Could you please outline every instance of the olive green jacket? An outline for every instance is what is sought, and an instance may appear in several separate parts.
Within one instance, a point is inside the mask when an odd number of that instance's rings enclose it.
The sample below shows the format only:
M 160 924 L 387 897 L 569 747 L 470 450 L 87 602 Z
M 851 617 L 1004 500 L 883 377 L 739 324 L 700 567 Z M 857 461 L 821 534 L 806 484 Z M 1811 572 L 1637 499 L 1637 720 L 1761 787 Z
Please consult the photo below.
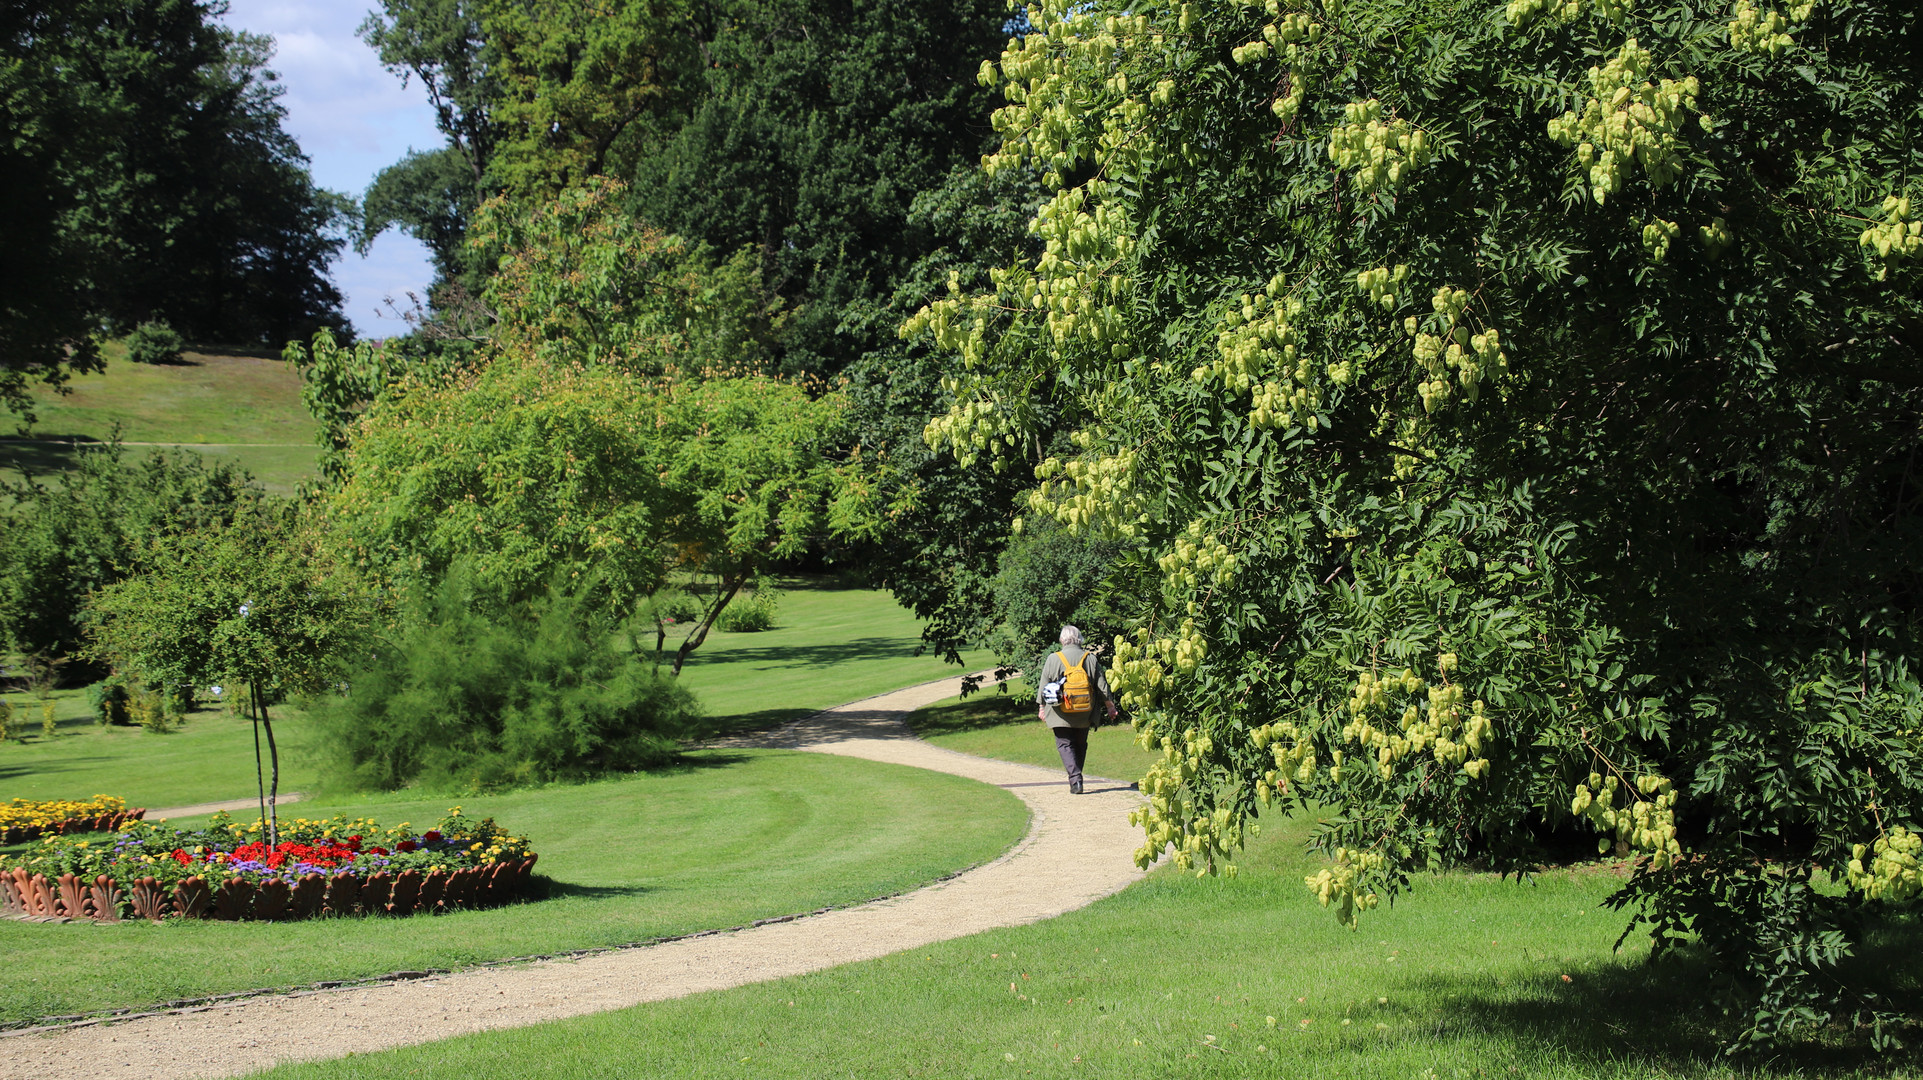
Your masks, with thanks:
M 1099 721 L 1105 721 L 1113 698 L 1097 656 L 1090 654 L 1082 665 L 1097 696 L 1088 712 L 1077 714 L 1063 714 L 1053 706 L 1042 705 L 1041 721 L 1050 728 L 1091 728 Z M 1049 653 L 1043 665 L 1036 693 L 1036 703 L 1042 704 L 1041 687 L 1061 677 L 1064 671 L 1063 653 L 1071 665 L 1087 651 L 1077 646 L 1062 646 L 1059 651 Z

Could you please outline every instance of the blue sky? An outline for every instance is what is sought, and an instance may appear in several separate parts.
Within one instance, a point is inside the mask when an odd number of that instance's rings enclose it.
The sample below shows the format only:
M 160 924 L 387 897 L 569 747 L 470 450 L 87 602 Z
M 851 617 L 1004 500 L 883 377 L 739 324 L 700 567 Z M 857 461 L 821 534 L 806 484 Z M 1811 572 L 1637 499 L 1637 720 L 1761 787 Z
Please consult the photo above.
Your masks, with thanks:
M 310 158 L 318 185 L 360 197 L 379 169 L 399 159 L 409 148 L 430 149 L 442 143 L 425 96 L 417 83 L 406 86 L 380 66 L 376 55 L 354 35 L 374 0 L 229 0 L 228 26 L 273 36 L 277 46 L 272 68 L 281 74 L 287 113 L 286 127 Z M 406 291 L 421 292 L 433 276 L 424 247 L 411 238 L 392 230 L 382 235 L 365 259 L 348 249 L 333 268 L 333 279 L 346 298 L 345 312 L 362 336 L 385 337 L 406 331 L 402 321 L 379 314 L 386 296 L 403 302 Z

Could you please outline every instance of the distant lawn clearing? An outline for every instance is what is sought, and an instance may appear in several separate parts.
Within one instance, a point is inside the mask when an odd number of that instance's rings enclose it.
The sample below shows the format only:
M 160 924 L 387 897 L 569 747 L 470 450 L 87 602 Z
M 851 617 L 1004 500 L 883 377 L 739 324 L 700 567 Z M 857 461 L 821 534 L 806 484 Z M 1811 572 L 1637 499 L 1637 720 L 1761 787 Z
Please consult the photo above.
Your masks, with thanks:
M 289 494 L 298 482 L 313 475 L 316 463 L 315 424 L 301 405 L 299 377 L 292 367 L 271 356 L 187 353 L 179 365 L 145 365 L 128 362 L 119 346 L 109 346 L 107 372 L 75 377 L 64 395 L 45 389 L 34 393 L 38 421 L 28 441 L 0 439 L 0 472 L 15 480 L 23 469 L 43 476 L 69 467 L 80 443 L 105 441 L 120 422 L 122 439 L 129 443 L 179 447 L 218 457 L 228 457 L 252 471 L 267 489 Z M 143 455 L 151 446 L 129 445 L 129 456 Z
M 991 684 L 966 698 L 953 699 L 912 712 L 907 721 L 913 731 L 935 745 L 965 753 L 1059 769 L 1061 763 L 1050 731 L 1036 718 L 1036 707 L 1019 682 L 1010 682 L 1008 693 L 1001 693 Z M 1085 771 L 1088 775 L 1132 782 L 1140 780 L 1151 763 L 1160 759 L 1160 754 L 1143 751 L 1135 742 L 1135 734 L 1126 723 L 1104 727 L 1091 733 Z
M 1086 909 L 1031 926 L 996 931 L 804 976 L 525 1028 L 491 1032 L 257 1074 L 282 1080 L 406 1077 L 583 1080 L 622 1076 L 814 1080 L 821 1077 L 1140 1078 L 1586 1078 L 1828 1076 L 1913 1076 L 1921 1060 L 1914 1052 L 1885 1063 L 1821 1048 L 1732 1067 L 1703 1023 L 1706 988 L 1698 971 L 1681 961 L 1650 979 L 1642 938 L 1612 954 L 1623 919 L 1596 906 L 1617 882 L 1612 873 L 1594 868 L 1541 874 L 1532 885 L 1467 874 L 1428 879 L 1394 908 L 1368 913 L 1358 933 L 1342 929 L 1305 893 L 1301 876 L 1322 864 L 1302 851 L 1307 821 L 1276 823 L 1247 855 L 1238 879 L 1200 879 L 1168 870 Z M 1911 944 L 1885 956 L 1893 1000 L 1923 1000 Z
M 252 723 L 212 705 L 192 713 L 181 730 L 159 736 L 131 726 L 96 727 L 81 690 L 69 690 L 56 695 L 59 734 L 50 741 L 41 734 L 41 701 L 21 692 L 4 696 L 14 707 L 15 725 L 25 736 L 25 742 L 0 742 L 0 800 L 85 798 L 99 793 L 121 796 L 130 806 L 167 807 L 255 797 L 256 787 Z M 281 749 L 281 791 L 313 791 L 316 778 L 313 764 L 306 752 L 309 729 L 295 709 L 275 708 L 275 730 Z
M 886 592 L 837 585 L 827 579 L 799 578 L 782 582 L 784 592 L 774 629 L 755 633 L 713 632 L 684 668 L 681 680 L 696 694 L 717 733 L 762 729 L 864 697 L 991 666 L 994 659 L 985 652 L 964 653 L 964 667 L 946 664 L 933 654 L 916 655 L 922 624 Z M 685 633 L 685 625 L 670 634 L 668 649 L 675 647 Z
M 183 997 L 432 967 L 455 967 L 488 959 L 621 943 L 856 902 L 907 890 L 949 872 L 994 858 L 1026 830 L 1027 808 L 1009 792 L 952 776 L 830 755 L 774 751 L 706 751 L 692 754 L 687 769 L 579 785 L 549 787 L 498 796 L 424 800 L 408 794 L 290 807 L 290 816 L 368 815 L 386 823 L 435 821 L 453 803 L 530 837 L 541 858 L 537 871 L 558 883 L 554 900 L 438 917 L 324 919 L 278 924 L 201 922 L 41 925 L 0 920 L 0 954 L 7 958 L 0 984 L 0 1020 L 151 1003 Z

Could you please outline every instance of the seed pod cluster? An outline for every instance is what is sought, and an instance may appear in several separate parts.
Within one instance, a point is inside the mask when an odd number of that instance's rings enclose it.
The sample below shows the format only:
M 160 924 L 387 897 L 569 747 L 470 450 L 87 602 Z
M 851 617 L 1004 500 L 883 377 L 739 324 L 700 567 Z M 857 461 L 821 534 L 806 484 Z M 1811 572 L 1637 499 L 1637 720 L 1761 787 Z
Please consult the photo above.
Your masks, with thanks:
M 1717 217 L 1712 219 L 1710 224 L 1699 227 L 1699 232 L 1707 254 L 1712 260 L 1717 259 L 1736 241 L 1734 235 L 1723 218 Z
M 1356 743 L 1373 755 L 1379 777 L 1385 782 L 1393 778 L 1399 764 L 1426 751 L 1438 766 L 1459 769 L 1472 780 L 1487 777 L 1491 763 L 1481 754 L 1494 729 L 1482 700 L 1475 701 L 1464 716 L 1464 689 L 1447 678 L 1455 666 L 1455 654 L 1443 654 L 1438 663 L 1443 682 L 1431 685 L 1409 670 L 1384 678 L 1365 671 L 1358 678 L 1346 707 L 1350 718 L 1340 733 L 1344 743 Z M 1340 775 L 1332 770 L 1331 779 L 1340 783 Z
M 1238 558 L 1215 536 L 1207 533 L 1201 520 L 1191 522 L 1184 534 L 1177 538 L 1169 551 L 1157 559 L 1164 578 L 1164 588 L 1180 593 L 1193 590 L 1205 582 L 1214 585 L 1225 584 L 1233 577 Z
M 1324 400 L 1321 380 L 1306 354 L 1300 350 L 1292 319 L 1301 312 L 1299 303 L 1285 298 L 1283 278 L 1272 278 L 1263 292 L 1243 295 L 1228 304 L 1221 317 L 1217 341 L 1217 360 L 1193 369 L 1190 379 L 1201 384 L 1215 384 L 1232 393 L 1251 392 L 1250 421 L 1257 428 L 1289 427 L 1299 422 L 1313 432 L 1319 424 L 1316 414 Z
M 1591 95 L 1584 106 L 1547 122 L 1548 135 L 1558 143 L 1575 148 L 1577 165 L 1586 169 L 1592 197 L 1600 205 L 1619 190 L 1631 164 L 1640 164 L 1652 187 L 1661 188 L 1681 175 L 1681 152 L 1685 145 L 1680 134 L 1684 109 L 1694 109 L 1701 88 L 1695 77 L 1651 83 L 1646 77 L 1654 64 L 1651 55 L 1631 37 L 1605 65 L 1588 70 Z
M 1677 794 L 1670 780 L 1651 773 L 1638 777 L 1632 788 L 1621 784 L 1616 774 L 1605 776 L 1594 772 L 1576 786 L 1571 803 L 1571 815 L 1588 819 L 1603 835 L 1598 840 L 1598 852 L 1605 853 L 1618 841 L 1633 850 L 1650 854 L 1653 868 L 1665 869 L 1684 853 L 1677 837 L 1674 812 Z M 1618 807 L 1618 796 L 1623 796 L 1629 801 Z
M 1847 867 L 1848 886 L 1872 900 L 1885 900 L 1895 904 L 1911 902 L 1923 897 L 1923 836 L 1898 825 L 1869 845 L 1859 844 L 1853 846 L 1851 860 Z
M 1432 297 L 1433 316 L 1426 320 L 1412 316 L 1404 320 L 1404 330 L 1414 338 L 1412 353 L 1420 369 L 1418 392 L 1426 414 L 1447 406 L 1455 391 L 1448 378 L 1452 371 L 1465 401 L 1473 403 L 1479 395 L 1480 385 L 1487 376 L 1507 376 L 1509 359 L 1501 347 L 1500 331 L 1492 327 L 1475 333 L 1467 323 L 1469 294 L 1464 290 L 1443 285 Z
M 1037 513 L 1050 515 L 1072 530 L 1104 530 L 1127 537 L 1138 536 L 1147 519 L 1145 507 L 1133 481 L 1137 458 L 1133 450 L 1125 448 L 1066 460 L 1048 458 L 1036 470 L 1041 483 L 1028 494 L 1028 506 Z M 1092 448 L 1092 440 L 1085 430 L 1071 436 L 1083 447 Z
M 1814 0 L 1806 0 L 1790 6 L 1787 12 L 1760 9 L 1752 0 L 1738 0 L 1727 28 L 1730 45 L 1735 49 L 1778 57 L 1794 43 L 1789 33 L 1809 19 L 1814 9 Z
M 1103 155 L 1111 172 L 1127 171 L 1131 164 L 1153 161 L 1161 152 L 1152 127 L 1143 124 L 1150 104 L 1131 91 L 1131 73 L 1114 65 L 1115 56 L 1163 43 L 1168 15 L 1111 15 L 1052 0 L 1030 9 L 1028 18 L 1043 31 L 1012 39 L 999 64 L 987 63 L 978 70 L 978 80 L 989 87 L 1000 86 L 1011 104 L 993 113 L 991 123 L 1005 138 L 1000 150 L 982 159 L 989 175 L 1030 162 L 1043 166 L 1046 181 L 1060 188 L 1063 174 L 1079 162 Z M 1098 83 L 1084 76 L 1097 67 L 1107 73 Z M 1187 9 L 1180 18 L 1185 30 L 1193 19 Z M 1157 83 L 1164 103 L 1168 93 Z
M 1172 846 L 1172 861 L 1179 870 L 1192 870 L 1200 877 L 1216 871 L 1234 877 L 1236 868 L 1230 857 L 1243 843 L 1245 833 L 1238 817 L 1225 805 L 1208 814 L 1200 813 L 1192 794 L 1196 789 L 1217 779 L 1207 759 L 1215 751 L 1213 737 L 1206 733 L 1189 730 L 1178 741 L 1166 735 L 1153 744 L 1146 731 L 1141 739 L 1148 750 L 1159 744 L 1162 758 L 1151 764 L 1140 785 L 1147 804 L 1130 813 L 1129 822 L 1143 829 L 1147 840 L 1133 855 L 1138 866 L 1146 868 Z
M 1583 0 L 1510 0 L 1504 10 L 1511 25 L 1522 26 L 1544 13 L 1552 13 L 1558 22 L 1570 23 L 1580 16 L 1584 8 Z M 1594 0 L 1595 10 L 1611 22 L 1621 23 L 1634 8 L 1633 0 Z
M 1660 264 L 1664 262 L 1672 243 L 1680 234 L 1680 228 L 1676 223 L 1658 218 L 1653 220 L 1642 229 L 1642 240 L 1646 257 L 1653 264 Z
M 1373 909 L 1378 906 L 1379 898 L 1374 891 L 1364 891 L 1370 876 L 1381 872 L 1386 865 L 1385 857 L 1375 852 L 1337 848 L 1333 865 L 1303 879 L 1305 884 L 1325 908 L 1333 907 L 1336 918 L 1342 925 L 1355 928 L 1360 911 Z
M 1923 255 L 1923 221 L 1911 220 L 1911 197 L 1894 195 L 1885 198 L 1882 205 L 1885 221 L 1864 230 L 1859 237 L 1860 246 L 1874 253 L 1877 280 L 1887 280 L 1891 262 Z
M 1328 155 L 1338 168 L 1350 170 L 1352 183 L 1357 193 L 1362 195 L 1399 186 L 1405 178 L 1432 158 L 1434 149 L 1426 132 L 1413 126 L 1405 119 L 1393 117 L 1383 122 L 1383 105 L 1376 98 L 1345 105 L 1343 122 L 1331 132 Z

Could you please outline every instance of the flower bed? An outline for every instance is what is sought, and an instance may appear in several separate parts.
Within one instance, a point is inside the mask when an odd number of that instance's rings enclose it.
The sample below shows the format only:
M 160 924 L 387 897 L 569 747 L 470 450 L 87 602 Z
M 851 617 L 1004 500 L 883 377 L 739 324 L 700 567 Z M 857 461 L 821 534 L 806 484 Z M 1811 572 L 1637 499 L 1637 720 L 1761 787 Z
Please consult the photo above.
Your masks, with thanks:
M 36 802 L 17 798 L 0 806 L 0 844 L 14 844 L 49 834 L 61 835 L 118 829 L 128 822 L 140 820 L 145 813 L 144 809 L 129 810 L 122 799 L 106 795 L 97 795 L 88 801 L 61 800 Z
M 87 919 L 111 923 L 130 917 L 158 920 L 168 917 L 276 921 L 330 914 L 406 914 L 495 906 L 524 895 L 536 858 L 523 839 L 507 835 L 490 819 L 470 820 L 456 807 L 434 828 L 417 833 L 406 823 L 388 830 L 367 819 L 296 819 L 281 826 L 279 843 L 269 848 L 259 823 L 238 823 L 221 813 L 203 830 L 179 830 L 160 823 L 134 822 L 108 838 L 51 837 L 21 857 L 0 858 L 0 915 L 34 919 Z

